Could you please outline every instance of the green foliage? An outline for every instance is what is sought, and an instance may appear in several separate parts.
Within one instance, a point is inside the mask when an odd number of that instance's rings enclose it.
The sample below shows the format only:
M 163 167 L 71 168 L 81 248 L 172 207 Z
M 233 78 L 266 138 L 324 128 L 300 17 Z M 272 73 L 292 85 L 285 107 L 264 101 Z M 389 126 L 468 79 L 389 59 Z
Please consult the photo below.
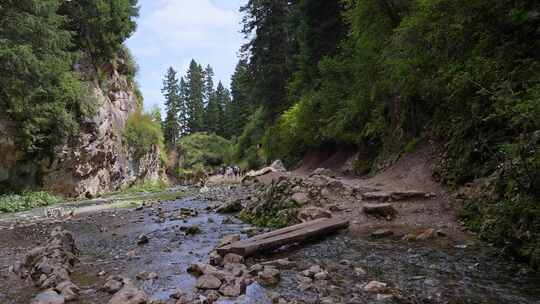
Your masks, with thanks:
M 533 260 L 540 255 L 538 240 L 540 229 L 538 224 L 539 174 L 536 134 L 540 126 L 540 2 L 529 0 L 514 1 L 456 0 L 346 0 L 340 1 L 294 1 L 249 1 L 244 8 L 244 32 L 253 39 L 242 49 L 249 61 L 244 77 L 252 82 L 242 82 L 238 91 L 233 77 L 233 105 L 238 100 L 249 99 L 260 108 L 245 126 L 236 148 L 236 156 L 255 165 L 270 159 L 280 158 L 291 164 L 306 151 L 330 145 L 355 145 L 363 152 L 355 164 L 357 173 L 369 173 L 374 160 L 389 153 L 414 150 L 419 138 L 429 137 L 443 143 L 447 154 L 446 165 L 441 176 L 447 185 L 458 187 L 481 177 L 494 176 L 498 186 L 493 190 L 494 196 L 484 196 L 468 203 L 465 209 L 469 223 L 480 231 L 483 237 L 499 245 L 514 249 L 513 253 Z
M 160 121 L 156 121 L 153 115 L 136 111 L 135 113 L 131 114 L 127 121 L 123 134 L 124 140 L 127 145 L 134 150 L 136 157 L 141 157 L 149 153 L 154 149 L 159 148 L 162 152 L 164 151 L 163 136 Z
M 177 73 L 171 66 L 167 71 L 163 84 L 162 92 L 165 98 L 165 103 L 166 117 L 163 123 L 164 139 L 168 146 L 174 146 L 181 135 L 180 115 L 182 115 L 185 110 L 183 106 L 184 101 L 181 97 L 181 91 L 180 84 L 177 77 Z M 183 81 L 181 85 L 184 85 Z
M 138 182 L 126 189 L 121 192 L 126 193 L 133 194 L 140 193 L 156 193 L 165 191 L 169 186 L 167 182 L 163 180 L 159 180 L 157 181 L 142 181 Z
M 215 134 L 202 133 L 195 133 L 181 138 L 178 144 L 182 160 L 178 172 L 179 176 L 196 173 L 197 172 L 207 172 L 231 161 L 232 147 L 231 142 Z
M 264 164 L 262 149 L 263 137 L 265 133 L 264 115 L 262 109 L 258 109 L 251 117 L 245 127 L 234 148 L 234 156 L 236 160 L 242 160 L 246 162 L 246 168 L 257 168 Z
M 281 228 L 290 226 L 298 223 L 297 214 L 297 209 L 290 209 L 288 210 L 281 210 L 266 212 L 259 214 L 254 214 L 248 213 L 243 210 L 238 214 L 238 218 L 245 222 L 259 227 L 276 228 Z
M 44 207 L 56 204 L 62 201 L 61 199 L 46 192 L 25 192 L 21 194 L 16 194 L 0 195 L 0 213 L 18 212 L 40 207 Z
M 75 41 L 77 48 L 89 53 L 97 66 L 101 64 L 106 63 L 113 59 L 122 48 L 122 44 L 136 30 L 136 23 L 134 20 L 138 15 L 137 0 L 95 0 L 91 1 L 63 1 L 59 12 L 63 15 L 67 16 L 70 20 L 68 29 L 75 33 Z
M 186 75 L 187 111 L 187 115 L 188 119 L 187 124 L 188 133 L 192 133 L 204 131 L 205 127 L 204 116 L 204 75 L 202 67 L 194 60 L 192 60 Z
M 19 133 L 16 137 L 18 145 L 26 151 L 33 153 L 49 153 L 54 146 L 65 142 L 68 137 L 77 133 L 80 119 L 94 112 L 91 100 L 82 99 L 81 96 L 88 95 L 86 89 L 70 70 L 75 56 L 68 50 L 71 46 L 71 33 L 64 29 L 67 19 L 57 14 L 59 1 L 50 0 L 44 1 L 28 1 L 9 1 L 0 7 L 0 106 L 15 122 Z

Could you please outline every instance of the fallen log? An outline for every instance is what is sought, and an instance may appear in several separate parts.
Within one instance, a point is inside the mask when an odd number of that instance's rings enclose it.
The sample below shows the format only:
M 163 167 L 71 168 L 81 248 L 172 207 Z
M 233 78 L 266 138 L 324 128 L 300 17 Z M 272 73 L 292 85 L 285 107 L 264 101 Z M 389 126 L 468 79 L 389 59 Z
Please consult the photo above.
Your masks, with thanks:
M 245 240 L 239 241 L 216 249 L 219 255 L 223 256 L 229 253 L 234 253 L 245 257 L 250 256 L 258 252 L 276 249 L 282 246 L 289 244 L 307 241 L 326 235 L 341 229 L 347 228 L 349 224 L 349 220 L 337 219 L 320 219 L 311 221 L 277 230 L 250 238 Z

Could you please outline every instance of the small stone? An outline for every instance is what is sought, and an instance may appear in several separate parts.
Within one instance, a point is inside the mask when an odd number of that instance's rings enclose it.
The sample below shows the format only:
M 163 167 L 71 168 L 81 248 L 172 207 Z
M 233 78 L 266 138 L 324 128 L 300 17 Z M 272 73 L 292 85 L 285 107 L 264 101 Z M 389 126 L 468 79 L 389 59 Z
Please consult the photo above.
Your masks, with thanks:
M 371 281 L 364 287 L 364 291 L 371 293 L 376 293 L 381 291 L 385 289 L 387 285 L 388 284 L 377 281 Z
M 235 264 L 243 263 L 244 261 L 244 257 L 241 256 L 233 253 L 228 253 L 230 254 L 225 255 L 223 259 L 223 263 L 225 264 L 230 263 L 237 263 Z
M 230 297 L 237 297 L 241 295 L 242 293 L 242 288 L 240 284 L 236 282 L 224 284 L 220 287 L 219 291 L 223 296 Z
M 377 294 L 376 299 L 378 301 L 386 301 L 394 298 L 394 296 L 390 294 Z
M 420 234 L 417 237 L 416 235 L 416 240 L 419 241 L 423 241 L 427 240 L 432 239 L 435 237 L 435 230 L 431 228 L 424 231 Z
M 228 245 L 241 240 L 240 235 L 236 234 L 233 235 L 227 235 L 222 238 L 219 243 L 217 247 L 222 247 Z
M 64 281 L 56 286 L 55 289 L 58 292 L 63 296 L 66 302 L 73 301 L 78 299 L 80 294 L 80 290 L 78 286 L 69 281 Z
M 139 245 L 143 245 L 149 243 L 149 237 L 147 235 L 143 234 L 142 234 L 138 236 L 137 240 L 137 244 Z
M 216 252 L 218 251 L 212 251 L 209 258 L 210 260 L 210 265 L 217 266 L 221 266 L 223 263 L 223 257 Z
M 339 263 L 339 265 L 346 266 L 351 266 L 352 264 L 349 260 L 343 259 L 345 260 L 340 260 Z
M 226 214 L 235 213 L 241 211 L 243 208 L 242 204 L 240 200 L 236 199 L 237 200 L 230 201 L 225 203 L 219 207 L 218 208 L 216 211 L 219 213 Z
M 321 271 L 323 272 L 320 272 L 314 275 L 314 279 L 317 280 L 327 280 L 329 276 L 329 273 L 325 271 Z
M 148 303 L 149 299 L 148 295 L 136 287 L 132 283 L 127 280 L 124 280 L 124 287 L 113 296 L 107 304 L 143 304 Z
M 220 296 L 218 292 L 214 290 L 211 290 L 207 295 L 207 300 L 209 304 L 213 303 L 219 300 Z
M 214 275 L 204 274 L 206 275 L 202 275 L 197 281 L 196 286 L 199 289 L 205 290 L 212 289 L 216 290 L 220 288 L 222 284 L 220 280 L 215 276 Z
M 158 278 L 158 274 L 154 272 L 148 272 L 145 271 L 141 272 L 136 275 L 137 279 L 144 280 L 152 280 Z
M 259 281 L 262 285 L 271 286 L 277 285 L 280 282 L 281 278 L 280 271 L 274 268 L 266 267 L 265 267 L 263 271 L 258 273 L 258 279 Z
M 309 198 L 307 194 L 302 192 L 298 193 L 294 193 L 291 197 L 291 199 L 299 205 L 302 206 L 306 205 L 309 201 Z
M 113 294 L 119 291 L 123 287 L 124 283 L 122 278 L 117 276 L 113 276 L 113 277 L 108 278 L 101 290 L 110 294 Z
M 355 267 L 354 269 L 355 273 L 357 276 L 364 275 L 367 273 L 362 267 Z
M 302 222 L 305 222 L 317 219 L 327 218 L 331 218 L 332 214 L 328 211 L 321 208 L 315 207 L 310 207 L 305 209 L 304 209 L 299 212 L 298 217 Z
M 315 274 L 319 273 L 323 271 L 321 267 L 317 265 L 315 265 L 304 271 L 302 273 L 303 276 L 312 278 L 316 275 Z
M 63 296 L 59 294 L 55 291 L 51 289 L 45 291 L 40 293 L 32 300 L 31 304 L 64 304 L 65 300 Z
M 265 268 L 260 264 L 255 264 L 250 267 L 249 272 L 251 275 L 255 275 L 262 271 Z
M 98 274 L 98 276 L 102 276 L 106 275 L 106 272 L 104 271 L 100 271 Z
M 379 229 L 371 233 L 371 236 L 374 238 L 383 238 L 388 237 L 394 235 L 394 232 L 388 229 Z
M 270 261 L 262 263 L 263 266 L 271 266 L 275 267 L 279 269 L 289 269 L 294 266 L 294 263 L 287 259 L 278 259 L 276 260 Z

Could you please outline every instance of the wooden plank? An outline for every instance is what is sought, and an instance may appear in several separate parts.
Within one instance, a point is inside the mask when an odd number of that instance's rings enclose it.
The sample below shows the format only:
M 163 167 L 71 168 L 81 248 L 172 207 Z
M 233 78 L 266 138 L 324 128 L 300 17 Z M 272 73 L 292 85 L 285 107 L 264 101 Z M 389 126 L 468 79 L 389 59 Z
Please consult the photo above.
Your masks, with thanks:
M 350 221 L 339 219 L 321 219 L 297 225 L 288 227 L 231 244 L 217 249 L 217 251 L 220 255 L 224 255 L 228 253 L 235 253 L 245 257 L 250 256 L 260 251 L 275 249 L 285 245 L 309 240 L 326 235 L 335 231 L 348 227 Z

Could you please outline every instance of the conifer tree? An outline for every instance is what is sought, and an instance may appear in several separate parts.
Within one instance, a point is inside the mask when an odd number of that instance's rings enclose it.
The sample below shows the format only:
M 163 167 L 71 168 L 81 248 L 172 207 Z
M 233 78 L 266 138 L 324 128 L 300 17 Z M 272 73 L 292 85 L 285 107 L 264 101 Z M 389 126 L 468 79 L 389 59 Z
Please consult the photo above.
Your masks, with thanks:
M 177 73 L 171 66 L 167 71 L 163 84 L 162 92 L 165 98 L 166 116 L 164 123 L 164 138 L 167 145 L 171 146 L 175 145 L 180 135 L 180 126 L 178 116 L 180 109 L 180 88 L 177 76 Z
M 179 98 L 180 102 L 179 103 L 179 108 L 178 119 L 180 127 L 180 136 L 189 135 L 189 126 L 188 128 L 189 120 L 189 109 L 188 105 L 189 97 L 188 87 L 184 77 L 181 77 L 180 82 Z
M 234 73 L 231 79 L 231 90 L 232 100 L 225 108 L 225 115 L 226 117 L 225 122 L 228 136 L 239 136 L 254 110 L 250 102 L 250 94 L 251 84 L 248 69 L 248 63 L 244 60 L 240 60 L 237 65 Z
M 204 77 L 202 67 L 194 60 L 192 60 L 186 76 L 187 103 L 188 123 L 188 132 L 192 133 L 204 131 L 205 127 L 204 122 Z
M 213 79 L 215 74 L 211 66 L 209 65 L 208 64 L 204 71 L 204 104 L 205 108 L 207 108 L 209 104 L 210 100 L 213 96 L 215 92 L 214 89 L 214 81 Z
M 227 130 L 227 124 L 228 126 L 227 120 L 229 119 L 232 121 L 237 118 L 233 116 L 227 117 L 225 114 L 225 109 L 229 108 L 231 101 L 230 94 L 229 90 L 225 88 L 221 82 L 219 82 L 217 87 L 215 96 L 218 112 L 217 117 L 218 115 L 218 120 L 219 124 L 216 129 L 216 133 L 221 136 L 225 137 L 229 137 L 230 130 Z

